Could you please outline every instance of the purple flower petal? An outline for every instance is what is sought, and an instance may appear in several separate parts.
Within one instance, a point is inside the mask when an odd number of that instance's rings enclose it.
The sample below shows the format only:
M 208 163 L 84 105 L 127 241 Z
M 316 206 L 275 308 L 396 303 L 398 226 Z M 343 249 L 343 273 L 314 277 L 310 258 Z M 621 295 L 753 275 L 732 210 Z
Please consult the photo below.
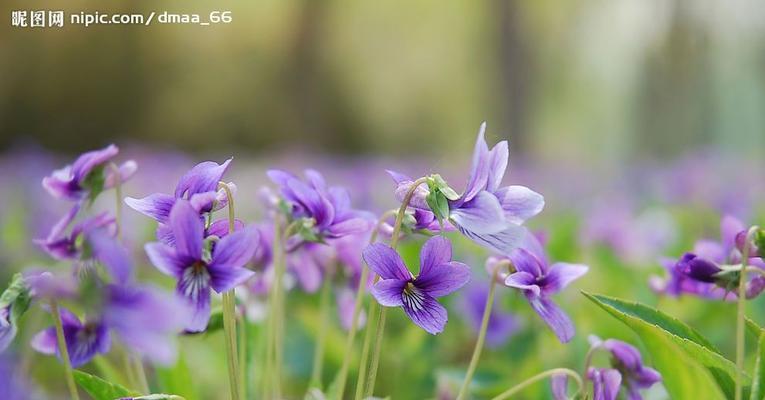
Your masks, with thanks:
M 394 193 L 395 197 L 399 202 L 403 202 L 407 192 L 408 192 L 414 182 L 411 178 L 393 171 L 387 170 L 388 174 L 396 181 L 397 185 Z M 418 209 L 429 210 L 429 207 L 427 203 L 426 198 L 429 193 L 429 191 L 426 184 L 420 184 L 415 190 L 409 202 L 408 206 Z
M 697 256 L 717 262 L 722 263 L 727 259 L 728 255 L 721 244 L 710 240 L 698 240 L 694 245 L 693 254 L 697 255 Z
M 735 239 L 737 234 L 745 230 L 746 228 L 742 222 L 734 217 L 730 216 L 725 216 L 721 221 L 721 239 L 725 252 L 726 258 L 735 247 Z
M 394 279 L 383 279 L 374 284 L 371 290 L 371 294 L 375 297 L 379 304 L 389 307 L 397 307 L 403 305 L 402 294 L 408 282 L 404 280 Z
M 216 236 L 222 238 L 229 234 L 229 223 L 228 219 L 220 219 L 215 221 L 207 228 L 205 236 Z M 234 231 L 238 231 L 244 229 L 245 225 L 241 220 L 236 219 L 234 222 Z
M 445 236 L 434 236 L 425 242 L 420 251 L 420 269 L 419 276 L 427 275 L 432 268 L 444 263 L 451 261 L 452 255 L 452 248 L 451 243 Z
M 178 256 L 175 249 L 163 243 L 154 242 L 145 244 L 145 250 L 150 261 L 158 270 L 167 275 L 178 278 L 182 276 L 184 271 L 189 265 L 195 261 L 189 258 L 183 258 Z
M 587 373 L 587 377 L 593 382 L 593 400 L 616 400 L 617 398 L 622 379 L 621 375 L 616 369 L 600 369 L 591 367 Z
M 36 334 L 32 339 L 30 343 L 31 347 L 36 351 L 48 355 L 55 355 L 57 351 L 57 337 L 55 327 L 51 327 L 43 330 Z
M 503 255 L 511 254 L 518 246 L 526 232 L 525 227 L 510 224 L 504 231 L 493 233 L 478 233 L 467 230 L 460 226 L 457 226 L 458 230 L 465 236 L 477 243 L 489 249 L 497 252 Z
M 569 285 L 573 281 L 581 277 L 588 271 L 588 267 L 580 264 L 560 263 L 556 263 L 551 266 L 547 275 L 543 279 L 543 283 L 539 284 L 544 287 L 544 291 L 549 294 L 556 293 Z
M 116 145 L 111 144 L 105 148 L 84 153 L 72 164 L 71 172 L 73 180 L 80 183 L 85 179 L 90 172 L 98 166 L 108 161 L 118 154 L 119 150 Z
M 525 248 L 521 247 L 513 251 L 508 257 L 515 270 L 519 272 L 525 272 L 537 277 L 544 275 L 547 266 L 533 254 Z
M 212 191 L 216 191 L 218 185 L 232 160 L 228 159 L 222 165 L 212 161 L 208 161 L 197 164 L 180 179 L 175 191 L 175 198 L 190 198 L 193 194 Z
M 567 392 L 568 380 L 568 375 L 564 374 L 556 374 L 551 377 L 551 384 L 552 392 L 554 400 L 568 400 Z
M 339 237 L 366 232 L 370 229 L 370 224 L 367 220 L 359 218 L 354 218 L 333 224 L 326 229 L 329 237 Z
M 426 274 L 421 274 L 414 280 L 414 285 L 426 292 L 435 298 L 445 296 L 459 289 L 469 282 L 470 278 L 470 270 L 468 266 L 459 262 L 454 261 L 446 263 L 440 264 L 429 269 Z
M 551 299 L 544 297 L 536 296 L 528 290 L 525 294 L 531 306 L 540 316 L 543 320 L 553 331 L 562 343 L 567 343 L 573 338 L 575 331 L 574 325 L 566 313 L 554 303 Z
M 493 147 L 489 153 L 488 165 L 487 188 L 488 191 L 493 192 L 497 190 L 503 178 L 508 165 L 509 153 L 507 141 L 500 141 Z
M 402 297 L 404 311 L 413 322 L 429 333 L 434 335 L 442 332 L 448 319 L 447 310 L 430 295 L 416 288 L 410 287 L 412 292 L 405 291 Z
M 242 267 L 252 258 L 259 240 L 257 232 L 254 228 L 250 227 L 230 234 L 216 243 L 213 250 L 212 260 L 207 268 L 210 275 L 210 283 L 213 289 L 219 293 L 230 289 L 242 283 L 254 275 L 255 272 Z
M 127 249 L 123 246 L 114 238 L 106 232 L 104 227 L 87 235 L 87 239 L 92 248 L 93 253 L 93 257 L 106 267 L 109 273 L 116 282 L 125 283 L 131 279 L 133 272 L 133 264 Z
M 207 326 L 210 316 L 210 275 L 205 267 L 190 267 L 185 269 L 177 284 L 176 291 L 188 304 L 192 310 L 191 316 L 186 326 L 186 330 L 190 332 L 199 332 L 204 331 Z
M 202 252 L 204 229 L 203 223 L 198 213 L 187 200 L 178 200 L 171 210 L 170 217 L 170 225 L 172 229 L 176 247 L 179 256 L 192 258 L 196 260 L 200 260 L 202 256 Z
M 117 172 L 116 172 L 110 168 L 107 169 L 106 176 L 104 184 L 104 188 L 109 189 L 115 187 L 118 181 L 120 184 L 127 181 L 134 175 L 138 168 L 138 166 L 136 162 L 132 160 L 128 160 L 120 165 Z
M 508 227 L 509 223 L 505 221 L 504 214 L 498 199 L 490 193 L 485 191 L 481 191 L 475 195 L 472 200 L 450 210 L 450 219 L 462 229 L 480 234 L 487 233 L 493 233 L 502 231 Z
M 536 277 L 529 273 L 524 271 L 520 271 L 511 274 L 507 276 L 504 282 L 506 286 L 526 291 L 530 291 L 534 296 L 539 296 L 541 293 L 541 288 L 538 286 Z
M 366 247 L 363 251 L 362 255 L 365 261 L 371 269 L 383 279 L 396 279 L 408 281 L 413 277 L 406 267 L 398 253 L 394 249 L 387 245 L 380 243 L 375 243 Z
M 470 175 L 465 190 L 459 200 L 466 202 L 471 200 L 481 191 L 486 189 L 489 172 L 489 150 L 484 138 L 487 123 L 483 122 L 480 127 L 473 152 Z
M 299 180 L 293 179 L 288 182 L 288 188 L 292 191 L 300 205 L 304 207 L 310 212 L 310 216 L 316 221 L 316 225 L 323 228 L 329 226 L 335 217 L 334 208 L 327 198 L 322 195 L 317 191 Z
M 139 199 L 128 197 L 124 200 L 127 205 L 133 209 L 161 223 L 167 223 L 171 210 L 175 202 L 175 198 L 169 195 L 160 193 L 156 193 Z
M 494 193 L 498 199 L 508 221 L 518 224 L 520 224 L 542 211 L 545 204 L 544 197 L 540 194 L 524 186 L 516 185 L 501 188 Z

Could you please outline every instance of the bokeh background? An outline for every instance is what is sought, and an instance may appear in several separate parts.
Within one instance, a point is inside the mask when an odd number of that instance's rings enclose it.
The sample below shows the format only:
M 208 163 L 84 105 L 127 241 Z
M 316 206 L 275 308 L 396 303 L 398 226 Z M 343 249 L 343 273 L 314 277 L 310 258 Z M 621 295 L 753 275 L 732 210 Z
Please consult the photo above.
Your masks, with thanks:
M 423 0 L 374 2 L 292 0 L 222 1 L 73 0 L 66 2 L 5 0 L 0 6 L 0 245 L 0 283 L 4 286 L 13 271 L 48 262 L 30 241 L 44 236 L 66 207 L 47 198 L 38 182 L 80 152 L 115 142 L 140 165 L 138 175 L 124 187 L 126 196 L 171 191 L 178 177 L 198 160 L 236 158 L 229 179 L 239 183 L 239 212 L 253 220 L 263 214 L 256 195 L 269 165 L 298 171 L 311 166 L 323 171 L 332 183 L 350 186 L 357 206 L 378 212 L 396 205 L 385 167 L 416 174 L 439 171 L 461 190 L 479 123 L 487 120 L 489 143 L 509 139 L 511 156 L 508 183 L 522 183 L 546 195 L 547 209 L 529 225 L 547 232 L 552 260 L 586 262 L 592 271 L 559 299 L 576 323 L 579 334 L 571 345 L 561 346 L 518 297 L 508 291 L 501 295 L 501 306 L 520 315 L 522 327 L 509 343 L 486 353 L 477 378 L 482 394 L 491 394 L 541 370 L 557 366 L 580 367 L 590 333 L 638 342 L 633 334 L 577 294 L 582 289 L 643 301 L 679 317 L 706 334 L 732 356 L 732 306 L 689 298 L 664 300 L 649 290 L 649 276 L 663 274 L 660 257 L 678 257 L 700 237 L 717 238 L 720 217 L 729 213 L 749 223 L 765 224 L 765 32 L 765 2 L 753 0 L 704 1 L 622 0 L 436 2 Z M 474 345 L 470 327 L 454 313 L 445 333 L 435 339 L 416 329 L 399 313 L 392 313 L 378 388 L 395 399 L 425 399 L 457 383 Z M 220 25 L 84 26 L 39 29 L 10 27 L 10 11 L 39 9 L 119 13 L 200 13 L 230 9 L 234 22 Z M 187 398 L 211 399 L 225 390 L 225 364 L 217 352 L 222 338 L 211 334 L 202 347 L 192 339 L 181 340 L 190 384 L 174 382 Z M 299 397 L 308 377 L 316 325 L 315 296 L 296 294 L 290 300 L 295 312 L 287 342 L 292 396 Z M 56 361 L 19 349 L 36 390 L 53 397 L 64 392 Z M 127 236 L 138 255 L 155 228 L 142 217 L 126 209 Z M 325 382 L 341 362 L 343 333 L 337 325 L 329 336 Z M 462 242 L 459 254 L 480 272 L 485 253 Z M 27 317 L 26 339 L 47 320 L 39 309 Z M 549 396 L 545 384 L 528 390 L 528 399 Z M 142 260 L 144 277 L 169 284 Z M 416 265 L 417 242 L 401 250 Z M 752 308 L 752 317 L 765 321 L 762 301 Z M 649 393 L 649 398 L 665 398 L 660 388 Z M 113 207 L 111 198 L 98 207 Z

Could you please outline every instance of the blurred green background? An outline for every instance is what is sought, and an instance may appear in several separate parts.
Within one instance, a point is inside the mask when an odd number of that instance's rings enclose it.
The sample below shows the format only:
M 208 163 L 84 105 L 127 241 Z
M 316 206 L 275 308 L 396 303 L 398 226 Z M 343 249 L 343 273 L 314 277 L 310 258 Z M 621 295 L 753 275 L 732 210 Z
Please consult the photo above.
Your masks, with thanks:
M 158 1 L 110 0 L 35 1 L 5 0 L 0 8 L 4 22 L 0 25 L 0 149 L 21 141 L 34 141 L 57 151 L 75 152 L 108 142 L 142 141 L 190 151 L 237 148 L 254 154 L 296 148 L 333 153 L 451 154 L 470 146 L 480 121 L 488 120 L 491 135 L 510 138 L 512 153 L 548 161 L 562 159 L 611 164 L 648 157 L 664 158 L 684 153 L 688 148 L 713 145 L 732 151 L 754 151 L 765 147 L 765 5 L 758 1 L 575 0 L 447 2 L 421 1 L 356 2 L 350 1 Z M 68 19 L 64 28 L 11 28 L 11 10 L 40 10 L 113 13 L 200 13 L 204 19 L 213 10 L 231 10 L 234 22 L 204 27 L 195 25 L 70 25 Z

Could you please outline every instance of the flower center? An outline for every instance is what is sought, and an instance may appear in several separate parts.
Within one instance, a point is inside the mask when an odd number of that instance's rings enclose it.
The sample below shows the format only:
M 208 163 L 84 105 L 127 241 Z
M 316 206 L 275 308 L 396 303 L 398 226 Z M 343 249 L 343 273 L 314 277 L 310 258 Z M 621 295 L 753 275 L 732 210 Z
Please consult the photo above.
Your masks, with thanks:
M 412 282 L 408 282 L 405 287 L 403 292 L 402 299 L 405 304 L 409 307 L 414 310 L 422 310 L 424 306 L 425 297 L 421 290 L 416 287 Z
M 194 301 L 198 300 L 200 295 L 203 291 L 208 290 L 210 278 L 210 276 L 205 263 L 197 261 L 190 267 L 185 269 L 180 282 L 181 290 L 184 296 Z

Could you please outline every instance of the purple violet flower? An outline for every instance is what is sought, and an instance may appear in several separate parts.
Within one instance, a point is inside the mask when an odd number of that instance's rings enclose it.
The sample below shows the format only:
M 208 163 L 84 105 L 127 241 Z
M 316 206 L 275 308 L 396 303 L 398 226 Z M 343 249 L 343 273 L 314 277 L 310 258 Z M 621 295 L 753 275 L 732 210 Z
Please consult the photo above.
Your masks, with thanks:
M 649 367 L 644 366 L 640 352 L 633 346 L 625 342 L 613 339 L 602 340 L 596 336 L 592 335 L 589 340 L 593 348 L 601 348 L 611 353 L 611 364 L 620 374 L 622 382 L 626 388 L 629 400 L 642 400 L 639 390 L 648 388 L 661 381 L 661 376 L 659 372 Z
M 389 307 L 402 307 L 409 318 L 428 333 L 435 334 L 442 332 L 447 321 L 447 310 L 437 302 L 436 298 L 448 295 L 465 285 L 470 280 L 470 271 L 468 266 L 459 262 L 451 261 L 452 253 L 451 243 L 445 237 L 436 236 L 425 242 L 420 253 L 420 272 L 416 278 L 412 275 L 397 252 L 389 246 L 379 243 L 371 244 L 363 250 L 363 258 L 372 270 L 382 278 L 373 287 L 371 293 L 381 305 Z
M 118 147 L 112 144 L 102 149 L 84 153 L 77 158 L 74 163 L 55 171 L 50 176 L 43 178 L 42 185 L 53 197 L 74 200 L 81 200 L 89 196 L 93 199 L 101 190 L 111 188 L 116 184 L 117 178 L 122 182 L 126 181 L 135 173 L 137 166 L 135 162 L 131 160 L 124 163 L 118 167 L 119 178 L 114 171 L 105 165 L 120 153 Z
M 200 162 L 180 178 L 173 195 L 161 193 L 155 193 L 140 199 L 125 197 L 125 203 L 135 210 L 155 220 L 160 223 L 157 229 L 157 235 L 159 240 L 168 244 L 172 245 L 172 231 L 168 224 L 170 213 L 177 200 L 184 199 L 189 201 L 198 214 L 221 209 L 227 205 L 228 199 L 224 190 L 218 189 L 218 185 L 233 159 L 229 159 L 221 164 L 211 161 Z M 232 183 L 227 183 L 232 192 L 236 192 L 236 186 Z
M 506 276 L 504 281 L 505 285 L 522 291 L 532 307 L 553 331 L 561 342 L 565 343 L 571 340 L 575 331 L 574 325 L 565 312 L 556 305 L 550 298 L 553 294 L 558 293 L 573 281 L 581 277 L 588 271 L 588 267 L 584 265 L 559 262 L 549 266 L 542 244 L 533 234 L 529 233 L 524 237 L 522 245 L 512 252 L 507 259 L 516 271 Z
M 337 187 L 328 187 L 322 175 L 316 171 L 311 169 L 304 171 L 307 183 L 287 172 L 279 170 L 268 170 L 268 177 L 279 186 L 282 195 L 289 204 L 292 219 L 306 219 L 304 226 L 309 232 L 304 232 L 303 236 L 315 236 L 319 241 L 325 238 L 337 238 L 352 234 L 361 233 L 369 230 L 371 226 L 369 214 L 364 212 L 352 209 L 349 193 L 345 188 Z M 288 243 L 288 247 L 292 248 L 298 244 L 291 240 L 294 243 Z
M 197 211 L 188 200 L 177 200 L 169 215 L 168 224 L 173 233 L 176 247 L 171 247 L 166 244 L 157 242 L 147 244 L 145 248 L 151 262 L 162 272 L 177 279 L 177 293 L 195 308 L 194 316 L 186 327 L 188 331 L 196 332 L 205 330 L 210 316 L 210 288 L 219 293 L 229 290 L 242 283 L 252 276 L 254 272 L 243 267 L 254 255 L 258 240 L 256 229 L 249 227 L 232 233 L 219 240 L 204 241 L 204 224 Z M 208 244 L 212 248 L 206 252 Z
M 103 308 L 94 316 L 82 321 L 72 312 L 64 308 L 60 308 L 61 317 L 67 349 L 73 366 L 78 367 L 90 361 L 95 355 L 108 353 L 111 343 L 110 332 L 114 332 L 128 348 L 141 354 L 158 363 L 165 365 L 172 364 L 177 356 L 174 341 L 175 336 L 184 326 L 189 316 L 188 310 L 183 303 L 161 292 L 150 288 L 107 285 L 102 294 Z M 32 347 L 41 353 L 59 356 L 55 327 L 49 327 L 36 335 L 32 341 Z
M 507 141 L 501 141 L 490 150 L 484 138 L 486 124 L 482 122 L 474 149 L 470 175 L 466 188 L 458 198 L 448 201 L 449 221 L 464 235 L 477 243 L 502 254 L 507 255 L 520 243 L 524 234 L 523 222 L 541 212 L 544 206 L 544 197 L 524 186 L 516 185 L 500 187 L 507 167 L 509 154 Z M 397 183 L 396 195 L 400 202 L 413 183 L 413 179 L 392 171 L 388 171 Z M 429 210 L 426 198 L 429 191 L 424 184 L 417 188 L 409 205 L 415 208 Z

